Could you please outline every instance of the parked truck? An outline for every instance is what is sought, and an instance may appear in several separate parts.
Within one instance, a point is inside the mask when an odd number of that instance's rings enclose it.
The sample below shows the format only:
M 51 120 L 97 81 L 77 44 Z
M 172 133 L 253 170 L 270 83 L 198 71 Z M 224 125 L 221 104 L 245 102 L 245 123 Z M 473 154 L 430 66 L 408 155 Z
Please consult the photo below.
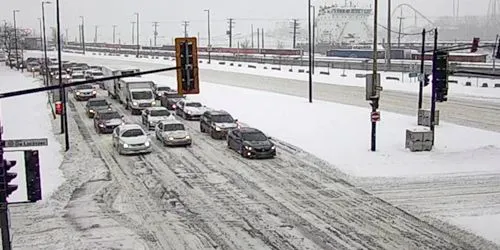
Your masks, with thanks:
M 140 114 L 143 109 L 154 106 L 156 104 L 154 92 L 154 87 L 155 85 L 153 81 L 138 77 L 129 77 L 118 80 L 117 90 L 119 102 L 123 104 L 126 109 L 130 109 L 132 114 L 136 115 Z
M 123 66 L 106 66 L 102 68 L 104 77 L 116 76 L 120 76 L 140 72 L 140 69 Z M 113 99 L 119 99 L 118 96 L 118 87 L 119 79 L 115 79 L 113 80 L 109 80 L 105 81 L 103 85 L 105 90 L 107 90 L 109 96 Z

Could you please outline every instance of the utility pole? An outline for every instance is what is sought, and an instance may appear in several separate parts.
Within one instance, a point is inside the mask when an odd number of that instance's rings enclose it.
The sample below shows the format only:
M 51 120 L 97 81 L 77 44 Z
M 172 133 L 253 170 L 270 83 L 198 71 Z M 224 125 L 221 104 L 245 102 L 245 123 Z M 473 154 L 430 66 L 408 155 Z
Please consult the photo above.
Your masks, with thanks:
M 391 64 L 391 53 L 392 49 L 391 40 L 391 29 L 392 24 L 391 19 L 391 10 L 392 12 L 391 1 L 393 0 L 386 0 L 388 1 L 387 24 L 387 38 L 386 57 L 386 63 L 388 67 L 389 68 Z
M 157 29 L 159 22 L 155 21 L 154 23 L 153 21 L 154 33 L 154 45 L 156 48 L 157 44 L 157 38 L 158 34 Z
M 260 30 L 261 29 L 257 28 L 257 48 L 260 49 Z
M 116 29 L 117 25 L 112 25 L 113 29 L 113 44 L 115 44 L 116 33 Z
M 0 192 L 0 222 L 2 241 L 2 246 L 3 250 L 11 250 L 12 248 L 11 246 L 10 235 L 9 216 L 8 209 L 7 192 L 6 187 L 1 187 L 2 189 Z M 4 151 L 2 139 L 3 127 L 0 123 L 0 142 L 2 143 L 0 146 L 0 166 L 1 176 L 3 183 L 1 184 L 6 184 L 4 161 L 3 154 L 4 156 Z
M 136 12 L 135 15 L 136 15 L 137 33 L 136 37 L 137 41 L 137 52 L 136 57 L 138 58 L 140 54 L 140 33 L 139 26 L 140 28 L 139 21 L 139 13 Z
M 254 48 L 254 31 L 253 24 L 251 24 L 251 47 Z
M 131 43 L 133 46 L 135 39 L 135 33 L 134 35 L 135 30 L 135 26 L 136 22 L 131 22 L 132 26 L 132 38 Z
M 234 19 L 233 18 L 229 18 L 228 21 L 229 26 L 229 30 L 228 30 L 227 34 L 229 37 L 229 47 L 232 48 L 232 33 L 234 26 L 233 27 L 234 23 Z
M 98 27 L 99 26 L 95 25 L 95 29 L 94 40 L 94 44 L 97 44 L 98 36 Z
M 309 49 L 308 50 L 309 70 L 309 103 L 312 103 L 312 57 L 312 39 L 311 20 L 311 8 L 312 8 L 311 4 L 311 0 L 308 0 L 308 44 Z
M 189 22 L 190 21 L 183 21 L 183 24 L 182 24 L 184 27 L 184 36 L 187 37 L 188 37 L 187 26 L 188 28 Z
M 420 74 L 421 76 L 419 84 L 419 88 L 418 105 L 418 110 L 422 110 L 423 94 L 424 83 L 426 79 L 425 72 L 424 64 L 425 58 L 425 45 L 426 37 L 425 39 L 426 34 L 426 30 L 424 29 L 423 28 L 422 34 L 422 38 L 421 57 Z
M 262 45 L 262 49 L 264 49 L 264 28 L 261 28 L 261 31 L 262 35 L 261 33 Z
M 66 36 L 65 42 L 66 44 L 69 40 L 69 30 L 67 27 L 65 30 L 65 38 Z
M 377 36 L 378 28 L 377 30 L 378 20 L 378 0 L 374 0 L 374 21 L 373 30 L 374 28 L 373 37 L 373 61 L 372 84 L 376 86 L 378 81 L 377 76 L 377 61 L 378 57 L 377 44 L 378 37 Z M 371 118 L 371 151 L 374 152 L 376 151 L 376 127 L 377 121 Z M 377 96 L 372 98 L 370 103 L 372 110 L 371 117 L 378 112 L 379 102 L 379 97 Z
M 203 11 L 206 11 L 207 13 L 207 31 L 208 41 L 207 45 L 208 57 L 208 64 L 212 63 L 211 62 L 211 51 L 212 47 L 211 42 L 211 37 L 210 20 L 210 9 L 207 9 Z
M 403 10 L 401 7 L 401 13 L 399 17 L 398 16 L 399 21 L 399 25 L 398 40 L 398 48 L 400 48 L 400 43 L 402 28 L 402 20 L 406 18 L 403 17 Z
M 42 29 L 43 31 L 42 24 L 42 18 L 38 18 L 40 27 L 40 50 L 43 51 L 43 33 Z M 44 86 L 45 84 L 45 78 L 43 80 L 44 82 Z M 6 36 L 5 39 L 7 39 Z
M 19 62 L 18 57 L 19 59 L 18 48 L 17 29 L 16 24 L 16 13 L 21 11 L 17 10 L 13 10 L 13 16 L 14 34 L 15 49 L 16 61 L 16 69 L 19 70 Z
M 47 1 L 43 1 L 42 4 L 42 36 L 43 36 L 42 40 L 43 46 L 42 48 L 44 52 L 44 64 L 43 62 L 44 71 L 40 71 L 45 73 L 43 74 L 44 80 L 45 87 L 49 85 L 49 77 L 50 77 L 47 73 L 48 66 L 47 57 L 46 35 L 45 22 L 45 11 L 44 6 L 45 4 L 49 4 L 51 3 Z
M 312 74 L 316 73 L 315 72 L 315 55 L 316 35 L 315 31 L 316 29 L 316 21 L 315 10 L 315 6 L 312 6 L 313 11 L 312 20 L 312 57 Z
M 82 24 L 81 23 L 82 31 L 81 35 L 82 39 L 82 44 L 83 52 L 84 56 L 86 51 L 85 40 L 85 28 L 84 23 L 85 25 L 84 18 L 83 16 L 80 16 Z
M 292 25 L 293 31 L 293 46 L 292 48 L 296 49 L 296 40 L 298 32 L 297 33 L 299 26 L 298 19 L 292 19 L 293 23 L 293 27 Z
M 56 0 L 56 12 L 57 28 L 58 62 L 58 69 L 60 92 L 60 97 L 63 107 L 63 111 L 61 117 L 61 130 L 65 135 L 65 150 L 66 152 L 70 149 L 69 140 L 68 122 L 67 113 L 66 90 L 62 80 L 62 57 L 61 38 L 60 15 L 59 0 Z

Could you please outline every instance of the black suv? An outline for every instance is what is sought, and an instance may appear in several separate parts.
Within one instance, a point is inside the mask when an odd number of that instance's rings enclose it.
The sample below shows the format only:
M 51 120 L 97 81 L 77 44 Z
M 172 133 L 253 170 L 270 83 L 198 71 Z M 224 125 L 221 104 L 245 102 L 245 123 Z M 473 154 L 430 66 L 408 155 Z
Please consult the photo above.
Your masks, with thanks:
M 237 120 L 232 117 L 228 112 L 220 110 L 212 110 L 204 112 L 200 119 L 200 131 L 203 133 L 209 133 L 212 138 L 217 139 L 225 139 L 229 130 L 234 129 L 238 127 Z
M 233 130 L 228 133 L 227 142 L 228 148 L 233 149 L 244 157 L 247 158 L 273 158 L 276 154 L 276 148 L 275 146 L 264 133 L 259 130 L 254 128 L 245 127 L 243 128 L 238 128 Z
M 114 129 L 122 124 L 123 124 L 123 115 L 114 110 L 109 110 L 105 109 L 107 110 L 99 110 L 95 113 L 94 118 L 94 126 L 98 134 L 103 133 L 112 133 Z
M 185 96 L 179 94 L 175 92 L 165 92 L 160 98 L 161 106 L 165 107 L 169 110 L 176 110 L 176 104 L 180 101 L 185 99 Z

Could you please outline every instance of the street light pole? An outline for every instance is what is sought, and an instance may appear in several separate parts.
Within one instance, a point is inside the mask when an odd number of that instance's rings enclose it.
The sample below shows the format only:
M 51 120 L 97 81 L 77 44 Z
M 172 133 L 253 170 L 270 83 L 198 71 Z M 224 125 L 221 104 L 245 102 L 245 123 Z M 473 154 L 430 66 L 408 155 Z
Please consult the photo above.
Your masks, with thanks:
M 18 10 L 13 10 L 13 16 L 14 34 L 15 47 L 16 63 L 16 69 L 19 70 L 19 62 L 18 57 L 19 59 L 18 48 L 17 32 L 16 21 L 16 13 L 20 11 Z
M 206 9 L 205 11 L 207 12 L 208 26 L 208 43 L 207 47 L 208 53 L 208 62 L 210 65 L 211 61 L 211 42 L 210 25 L 210 9 Z
M 61 38 L 60 19 L 60 15 L 59 0 L 56 0 L 57 27 L 57 31 L 58 63 L 58 68 L 59 80 L 60 92 L 61 102 L 63 106 L 63 111 L 61 117 L 61 130 L 65 135 L 65 148 L 67 152 L 69 149 L 69 135 L 67 117 L 66 90 L 62 80 L 62 57 Z
M 373 49 L 373 61 L 372 84 L 376 85 L 378 80 L 377 77 L 377 66 L 378 52 L 377 47 L 378 43 L 377 42 L 378 38 L 377 36 L 378 28 L 377 30 L 378 20 L 378 0 L 374 0 L 374 26 Z M 376 125 L 377 121 L 372 118 L 371 123 L 371 151 L 374 152 L 376 151 Z M 372 104 L 371 102 L 372 110 L 372 114 L 376 113 L 378 109 L 379 105 L 379 97 L 375 97 L 377 98 L 372 98 Z
M 83 53 L 85 56 L 86 51 L 85 38 L 85 25 L 84 27 L 85 22 L 84 20 L 84 16 L 80 16 L 82 24 L 81 23 L 82 29 L 82 35 L 81 33 L 82 41 L 82 45 Z
M 311 18 L 311 0 L 308 0 L 308 28 L 309 48 L 308 52 L 309 66 L 309 103 L 312 103 L 312 58 L 312 41 Z
M 43 31 L 43 41 L 44 59 L 44 75 L 46 79 L 46 86 L 50 85 L 49 84 L 49 80 L 48 69 L 47 50 L 46 37 L 45 18 L 44 4 L 49 4 L 52 2 L 48 1 L 44 1 L 43 3 L 42 1 L 42 13 Z
M 137 29 L 136 27 L 137 33 L 136 37 L 137 41 L 137 52 L 136 56 L 137 58 L 139 57 L 140 49 L 140 41 L 139 43 L 140 39 L 139 26 L 139 13 L 135 12 L 137 13 L 133 13 L 136 15 L 136 19 Z

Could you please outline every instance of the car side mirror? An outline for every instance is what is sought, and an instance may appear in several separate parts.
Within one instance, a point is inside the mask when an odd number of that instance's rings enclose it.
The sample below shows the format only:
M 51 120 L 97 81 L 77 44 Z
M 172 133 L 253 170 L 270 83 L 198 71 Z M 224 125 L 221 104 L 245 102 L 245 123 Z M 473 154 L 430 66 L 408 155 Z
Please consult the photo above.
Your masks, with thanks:
M 126 116 L 122 115 L 121 114 L 121 118 L 124 118 Z
M 240 120 L 237 119 L 235 119 L 234 122 L 236 123 Z

